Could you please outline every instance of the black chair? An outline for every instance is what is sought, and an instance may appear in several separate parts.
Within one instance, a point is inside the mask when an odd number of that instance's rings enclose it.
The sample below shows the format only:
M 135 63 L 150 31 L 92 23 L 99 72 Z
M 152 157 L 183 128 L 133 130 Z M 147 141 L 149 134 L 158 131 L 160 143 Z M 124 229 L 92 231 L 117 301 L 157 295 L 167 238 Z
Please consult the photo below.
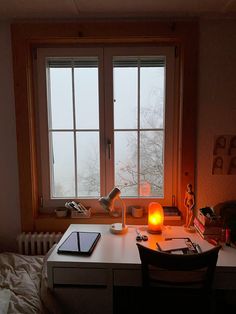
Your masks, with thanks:
M 182 313 L 213 313 L 214 309 L 212 300 L 213 294 L 213 283 L 215 270 L 219 251 L 222 246 L 217 246 L 205 252 L 194 254 L 185 254 L 181 255 L 152 250 L 138 243 L 137 244 L 141 261 L 143 296 L 142 308 L 141 312 L 147 308 L 147 304 L 151 304 L 155 299 L 156 303 L 165 307 L 167 313 L 173 313 L 173 311 L 178 311 Z

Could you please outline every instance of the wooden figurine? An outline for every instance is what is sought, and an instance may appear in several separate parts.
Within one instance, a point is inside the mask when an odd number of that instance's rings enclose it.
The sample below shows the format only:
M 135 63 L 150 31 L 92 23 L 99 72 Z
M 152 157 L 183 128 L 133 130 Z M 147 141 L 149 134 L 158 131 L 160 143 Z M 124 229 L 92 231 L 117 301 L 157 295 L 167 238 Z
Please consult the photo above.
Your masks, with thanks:
M 186 220 L 185 227 L 187 231 L 192 232 L 196 229 L 193 228 L 194 207 L 195 203 L 195 198 L 194 194 L 192 190 L 192 184 L 188 184 L 187 187 L 185 194 L 184 203 L 185 208 L 186 206 Z

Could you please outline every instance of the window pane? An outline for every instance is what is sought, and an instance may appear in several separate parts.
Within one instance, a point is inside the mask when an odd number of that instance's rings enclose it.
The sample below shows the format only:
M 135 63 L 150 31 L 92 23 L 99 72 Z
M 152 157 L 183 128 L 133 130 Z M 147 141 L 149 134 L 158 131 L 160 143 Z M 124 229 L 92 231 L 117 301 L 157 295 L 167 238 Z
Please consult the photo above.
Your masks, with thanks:
M 150 66 L 141 66 L 140 71 L 140 124 L 141 128 L 163 128 L 164 122 L 164 116 L 163 118 L 164 110 L 164 97 L 165 93 L 164 88 L 164 66 L 154 66 L 148 65 Z M 153 63 L 156 61 L 152 61 Z
M 129 65 L 120 67 L 114 62 L 113 66 L 114 66 L 113 74 L 114 86 L 114 125 L 115 129 L 124 129 L 137 128 L 137 94 L 138 96 L 137 89 L 137 67 L 129 67 Z
M 151 131 L 143 132 L 142 129 L 146 128 L 150 129 L 157 128 L 163 129 L 164 123 L 164 59 L 159 57 L 115 57 L 113 62 L 114 72 L 114 129 L 137 128 L 139 129 L 139 125 L 141 130 L 137 132 L 121 132 L 115 131 L 115 177 L 116 183 L 122 190 L 122 195 L 135 197 L 140 196 L 146 196 L 163 197 L 163 132 Z M 138 117 L 140 118 L 139 124 L 138 122 Z M 140 111 L 138 116 L 138 110 Z
M 48 93 L 50 98 L 49 105 L 50 106 L 49 110 L 49 128 L 56 129 L 68 129 L 72 128 L 73 124 L 73 116 L 72 93 L 72 77 L 71 68 L 50 68 L 50 73 L 49 84 L 50 84 Z M 50 120 L 51 116 L 51 122 Z
M 81 129 L 99 129 L 99 107 L 98 84 L 98 67 L 92 67 L 90 68 L 86 67 L 84 68 L 74 68 L 75 92 L 75 97 L 76 119 L 76 128 Z
M 77 169 L 78 191 L 78 197 L 93 196 L 100 196 L 100 163 L 99 158 L 100 154 L 99 149 L 99 132 L 77 132 Z
M 163 157 L 163 131 L 141 131 L 140 134 L 140 196 L 152 196 L 163 197 L 163 176 L 164 172 Z
M 50 158 L 51 162 L 51 191 L 52 197 L 70 197 L 75 196 L 75 180 L 74 157 L 74 151 L 73 132 L 51 132 L 51 154 Z
M 122 191 L 122 196 L 137 196 L 138 186 L 138 178 L 137 155 L 137 132 L 129 131 L 131 132 L 121 132 L 117 131 L 115 134 L 115 185 L 119 187 Z

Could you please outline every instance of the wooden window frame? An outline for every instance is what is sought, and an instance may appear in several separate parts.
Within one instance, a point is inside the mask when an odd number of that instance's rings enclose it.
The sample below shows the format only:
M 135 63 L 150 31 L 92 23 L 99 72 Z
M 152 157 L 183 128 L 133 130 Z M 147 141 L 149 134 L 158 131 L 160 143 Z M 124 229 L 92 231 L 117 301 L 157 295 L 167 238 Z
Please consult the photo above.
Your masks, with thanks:
M 100 135 L 100 169 L 101 183 L 101 196 L 106 194 L 114 188 L 115 174 L 115 164 L 114 160 L 115 152 L 113 146 L 110 158 L 108 160 L 107 147 L 107 139 L 114 143 L 115 130 L 113 131 L 114 120 L 113 119 L 113 110 L 110 105 L 113 101 L 113 63 L 112 61 L 114 56 L 158 56 L 165 56 L 165 62 L 167 62 L 165 73 L 166 84 L 164 93 L 165 95 L 165 122 L 163 128 L 166 128 L 165 135 L 165 141 L 164 156 L 168 156 L 165 160 L 164 164 L 165 170 L 164 191 L 164 195 L 159 197 L 125 196 L 122 189 L 122 198 L 128 207 L 133 205 L 147 207 L 150 202 L 155 198 L 164 206 L 171 206 L 173 201 L 172 195 L 176 195 L 176 158 L 177 152 L 173 150 L 174 144 L 177 140 L 176 132 L 173 131 L 178 127 L 174 124 L 175 100 L 174 90 L 175 80 L 175 64 L 179 60 L 174 56 L 175 50 L 173 46 L 157 47 L 141 45 L 129 47 L 116 47 L 108 45 L 104 45 L 98 48 L 96 47 L 86 48 L 41 48 L 37 49 L 37 78 L 35 74 L 35 80 L 38 79 L 37 98 L 38 103 L 37 108 L 39 124 L 39 134 L 40 140 L 39 159 L 42 166 L 40 170 L 42 175 L 40 185 L 41 194 L 43 197 L 43 207 L 39 211 L 49 212 L 56 207 L 64 206 L 65 202 L 68 198 L 56 198 L 50 196 L 50 173 L 51 167 L 50 162 L 48 125 L 47 114 L 47 91 L 46 87 L 48 83 L 46 72 L 48 60 L 64 58 L 78 58 L 81 56 L 97 56 L 100 64 L 99 70 L 99 107 L 100 113 L 99 117 L 100 121 L 99 131 Z M 104 211 L 98 203 L 99 194 L 97 197 L 81 196 L 83 197 L 69 196 L 72 199 L 80 199 L 84 205 L 92 208 L 95 214 L 99 213 Z M 146 132 L 145 128 L 139 128 L 139 132 L 141 131 Z M 107 65 L 105 72 L 103 63 Z M 129 127 L 126 131 L 130 131 Z
M 69 47 L 104 43 L 124 45 L 134 44 L 174 45 L 180 58 L 178 66 L 179 76 L 179 85 L 176 91 L 178 95 L 177 106 L 180 106 L 180 126 L 178 130 L 180 140 L 178 157 L 178 180 L 177 205 L 185 219 L 184 195 L 187 184 L 191 183 L 194 189 L 196 150 L 196 127 L 197 93 L 198 47 L 198 21 L 176 21 L 136 20 L 90 20 L 79 22 L 32 23 L 28 22 L 11 24 L 15 103 L 18 157 L 21 223 L 22 231 L 33 231 L 38 230 L 37 225 L 39 202 L 38 179 L 37 158 L 35 104 L 33 67 L 36 49 L 40 47 L 65 46 Z M 53 229 L 66 229 L 62 225 Z M 40 228 L 47 230 L 46 224 Z

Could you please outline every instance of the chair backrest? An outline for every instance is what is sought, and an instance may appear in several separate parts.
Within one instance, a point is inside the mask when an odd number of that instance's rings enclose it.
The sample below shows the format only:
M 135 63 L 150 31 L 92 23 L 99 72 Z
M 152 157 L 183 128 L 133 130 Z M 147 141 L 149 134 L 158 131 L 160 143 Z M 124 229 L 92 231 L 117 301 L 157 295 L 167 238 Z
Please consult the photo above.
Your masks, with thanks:
M 205 252 L 193 254 L 185 254 L 181 255 L 152 250 L 138 243 L 137 244 L 141 261 L 143 286 L 147 287 L 152 286 L 183 287 L 200 288 L 204 290 L 209 290 L 212 286 L 219 251 L 222 246 L 217 246 Z

